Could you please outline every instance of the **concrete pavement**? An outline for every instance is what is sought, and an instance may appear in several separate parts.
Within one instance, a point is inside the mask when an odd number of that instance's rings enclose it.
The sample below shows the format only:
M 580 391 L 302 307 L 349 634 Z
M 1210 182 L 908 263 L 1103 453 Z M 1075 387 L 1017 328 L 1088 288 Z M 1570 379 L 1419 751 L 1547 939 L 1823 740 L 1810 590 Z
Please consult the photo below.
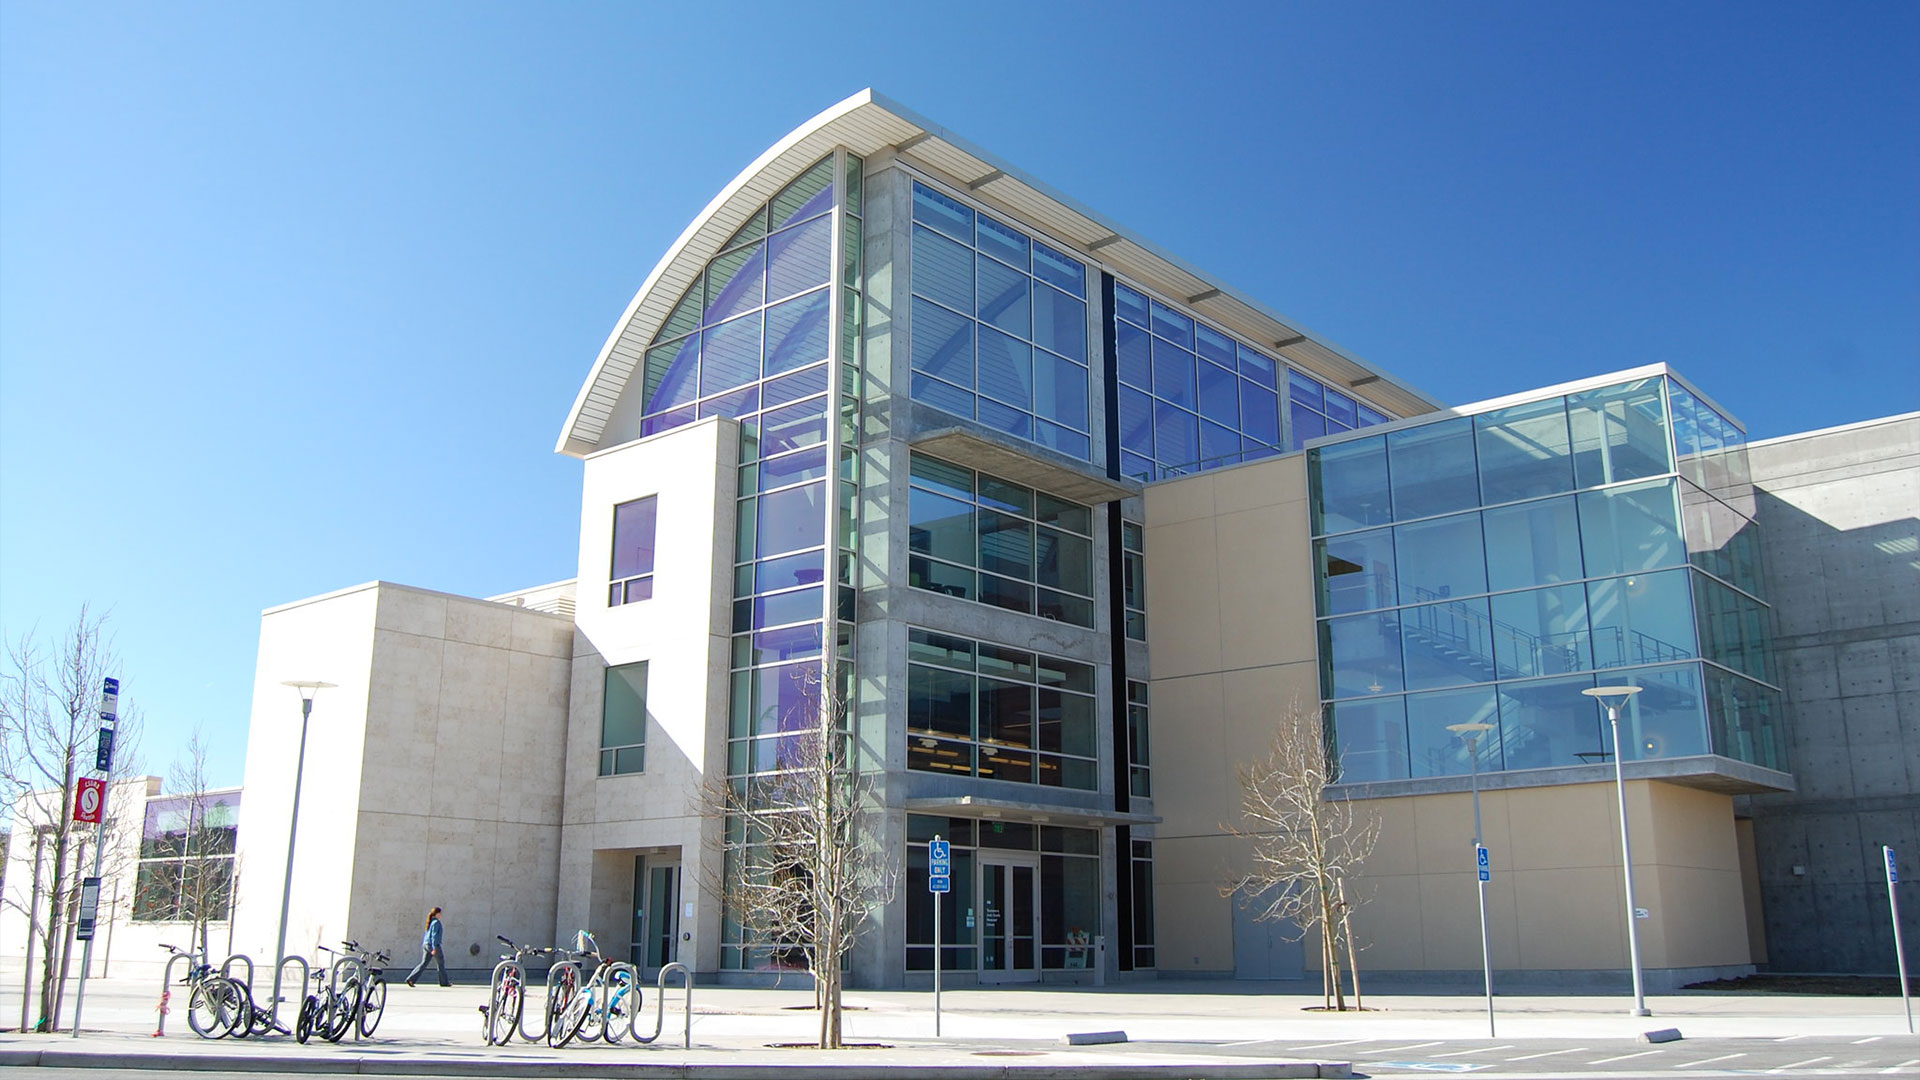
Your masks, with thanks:
M 681 1045 L 686 1019 L 678 989 L 667 992 L 663 1034 L 654 1045 L 485 1046 L 477 1007 L 486 1000 L 484 986 L 392 988 L 385 1017 L 374 1039 L 301 1046 L 286 1038 L 202 1041 L 185 1025 L 184 995 L 176 992 L 165 1038 L 153 1038 L 158 981 L 114 979 L 90 981 L 82 1036 L 0 1034 L 0 1064 L 463 1075 L 600 1075 L 641 1071 L 723 1080 L 791 1069 L 824 1077 L 869 1076 L 902 1068 L 951 1079 L 1062 1076 L 1112 1078 L 1346 1076 L 1349 1064 L 1337 1057 L 1301 1060 L 1251 1059 L 1220 1049 L 1233 1043 L 1368 1039 L 1485 1040 L 1484 998 L 1386 986 L 1367 996 L 1368 1012 L 1338 1014 L 1304 1011 L 1320 1002 L 1298 984 L 1160 981 L 1100 989 L 992 988 L 943 993 L 942 1038 L 934 1037 L 931 992 L 853 991 L 847 994 L 846 1039 L 871 1046 L 834 1053 L 781 1045 L 813 1042 L 818 1022 L 804 978 L 784 989 L 694 988 L 690 1049 Z M 1514 992 L 1495 998 L 1501 1039 L 1573 1039 L 1634 1047 L 1643 1031 L 1677 1027 L 1686 1038 L 1908 1037 L 1898 998 L 1685 993 L 1649 998 L 1652 1019 L 1628 1017 L 1626 997 Z M 1068 1048 L 1066 1034 L 1125 1030 L 1130 1043 Z M 0 1024 L 18 1018 L 16 989 L 0 996 Z M 647 988 L 640 1030 L 654 1030 L 657 992 Z

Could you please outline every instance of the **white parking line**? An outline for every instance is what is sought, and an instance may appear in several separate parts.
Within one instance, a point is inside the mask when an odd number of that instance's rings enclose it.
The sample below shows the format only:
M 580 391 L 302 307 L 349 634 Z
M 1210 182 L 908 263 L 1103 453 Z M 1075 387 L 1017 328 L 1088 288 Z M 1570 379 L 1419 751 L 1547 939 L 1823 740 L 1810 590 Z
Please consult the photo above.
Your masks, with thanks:
M 1443 1044 L 1440 1040 L 1417 1044 L 1366 1051 L 1368 1055 L 1391 1053 Z
M 1675 1065 L 1674 1068 L 1680 1069 L 1722 1061 L 1745 1056 L 1745 1053 L 1733 1053 L 1716 1057 Z
M 1287 1048 L 1291 1051 L 1307 1050 L 1349 1045 L 1371 1041 L 1367 1039 L 1356 1039 L 1291 1047 Z
M 1579 1052 L 1591 1049 L 1585 1046 L 1526 1055 L 1505 1059 L 1509 1062 L 1514 1062 L 1550 1056 Z
M 1657 1049 L 1625 1055 L 1597 1059 L 1587 1064 L 1595 1065 L 1630 1059 L 1665 1052 Z
M 1878 1041 L 1883 1037 L 1879 1036 L 1875 1036 L 1853 1041 L 1852 1045 L 1859 1045 Z
M 1822 1056 L 1785 1065 L 1768 1070 L 1771 1073 L 1778 1073 L 1823 1061 L 1831 1060 L 1831 1056 Z
M 1805 1038 L 1810 1036 L 1804 1034 L 1784 1037 L 1780 1037 L 1774 1040 L 1778 1042 L 1787 1042 Z
M 1913 1059 L 1894 1066 L 1881 1070 L 1881 1074 L 1891 1074 L 1905 1068 L 1916 1064 L 1920 1064 L 1920 1059 Z
M 1219 1044 L 1222 1048 L 1229 1047 L 1236 1047 L 1252 1045 L 1272 1041 L 1268 1039 L 1252 1039 Z
M 1490 1052 L 1507 1049 L 1514 1048 L 1514 1044 L 1503 1045 L 1457 1051 L 1440 1054 L 1427 1055 L 1434 1058 L 1441 1058 L 1466 1055 L 1484 1052 Z

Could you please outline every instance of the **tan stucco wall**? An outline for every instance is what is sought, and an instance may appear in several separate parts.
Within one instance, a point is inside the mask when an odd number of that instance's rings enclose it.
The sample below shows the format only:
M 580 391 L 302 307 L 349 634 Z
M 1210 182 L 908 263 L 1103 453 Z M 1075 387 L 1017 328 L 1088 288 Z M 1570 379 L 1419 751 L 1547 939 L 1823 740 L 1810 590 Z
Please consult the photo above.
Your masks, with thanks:
M 1219 897 L 1219 887 L 1247 865 L 1244 845 L 1226 836 L 1223 824 L 1239 818 L 1238 764 L 1265 753 L 1277 713 L 1291 702 L 1317 709 L 1318 687 L 1305 457 L 1297 454 L 1153 485 L 1145 493 L 1155 809 L 1164 819 L 1154 830 L 1159 964 L 1163 974 L 1233 970 L 1233 901 Z M 1495 871 L 1488 893 L 1491 956 L 1497 969 L 1546 971 L 1620 969 L 1627 965 L 1618 821 L 1612 784 L 1591 783 L 1484 792 L 1481 806 Z M 1380 844 L 1353 885 L 1364 906 L 1354 918 L 1366 968 L 1407 971 L 1469 971 L 1480 966 L 1470 795 L 1462 791 L 1367 800 L 1381 822 Z M 1628 785 L 1638 904 L 1651 912 L 1640 924 L 1643 964 L 1649 968 L 1737 965 L 1752 962 L 1730 796 L 1665 783 L 1639 780 Z

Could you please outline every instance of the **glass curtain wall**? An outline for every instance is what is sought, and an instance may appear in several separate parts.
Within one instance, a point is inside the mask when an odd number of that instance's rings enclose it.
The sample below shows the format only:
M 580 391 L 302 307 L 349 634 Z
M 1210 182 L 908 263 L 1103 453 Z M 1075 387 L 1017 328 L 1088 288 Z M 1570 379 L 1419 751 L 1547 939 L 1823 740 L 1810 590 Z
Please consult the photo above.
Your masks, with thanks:
M 1526 769 L 1599 762 L 1611 755 L 1592 702 L 1578 693 L 1601 679 L 1644 686 L 1633 702 L 1624 753 L 1633 760 L 1714 753 L 1775 768 L 1784 767 L 1768 635 L 1770 611 L 1748 588 L 1717 573 L 1683 508 L 1690 499 L 1709 499 L 1751 539 L 1751 520 L 1686 478 L 1687 453 L 1668 401 L 1685 391 L 1669 377 L 1654 377 L 1328 444 L 1308 451 L 1323 694 L 1348 783 L 1469 772 L 1466 746 L 1446 728 L 1467 721 L 1496 725 L 1480 743 L 1482 769 Z
M 910 273 L 912 294 L 911 398 L 1084 461 L 1091 457 L 1089 368 L 1087 265 L 1036 238 L 923 183 L 913 183 Z
M 1388 415 L 1276 360 L 1179 309 L 1116 280 L 1112 320 L 1115 336 L 1121 474 L 1149 481 L 1247 461 L 1299 449 L 1307 439 L 1385 422 Z
M 1091 508 L 919 453 L 911 461 L 909 584 L 914 587 L 1085 627 L 1094 627 L 1092 565 Z
M 857 156 L 836 152 L 811 167 L 743 226 L 681 303 L 664 334 L 677 329 L 687 335 L 648 352 L 646 434 L 716 413 L 741 420 L 732 622 L 727 770 L 734 777 L 779 770 L 794 761 L 798 733 L 822 722 L 822 695 L 808 685 L 831 653 L 839 657 L 833 685 L 851 686 L 854 546 L 857 542 L 857 436 L 862 388 L 860 365 L 862 164 Z M 721 962 L 728 970 L 781 965 L 780 946 L 749 941 L 736 919 L 723 916 Z M 739 869 L 731 854 L 725 874 Z

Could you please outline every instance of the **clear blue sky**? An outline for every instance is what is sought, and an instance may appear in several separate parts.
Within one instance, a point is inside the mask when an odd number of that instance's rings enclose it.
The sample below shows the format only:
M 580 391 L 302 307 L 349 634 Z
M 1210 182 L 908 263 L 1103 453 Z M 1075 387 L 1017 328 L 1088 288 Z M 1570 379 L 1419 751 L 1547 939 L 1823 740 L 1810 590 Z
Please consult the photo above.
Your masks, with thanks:
M 215 735 L 215 779 L 240 781 L 261 608 L 377 578 L 477 596 L 573 575 L 580 466 L 551 452 L 562 422 L 605 336 L 661 253 L 705 202 L 770 143 L 827 105 L 869 84 L 1443 400 L 1460 403 L 1656 360 L 1676 363 L 1763 438 L 1920 407 L 1920 4 L 1205 4 L 72 4 L 19 0 L 0 6 L 0 628 L 57 633 L 86 600 L 112 611 L 130 700 L 148 715 L 148 766 L 160 773 L 196 724 Z

